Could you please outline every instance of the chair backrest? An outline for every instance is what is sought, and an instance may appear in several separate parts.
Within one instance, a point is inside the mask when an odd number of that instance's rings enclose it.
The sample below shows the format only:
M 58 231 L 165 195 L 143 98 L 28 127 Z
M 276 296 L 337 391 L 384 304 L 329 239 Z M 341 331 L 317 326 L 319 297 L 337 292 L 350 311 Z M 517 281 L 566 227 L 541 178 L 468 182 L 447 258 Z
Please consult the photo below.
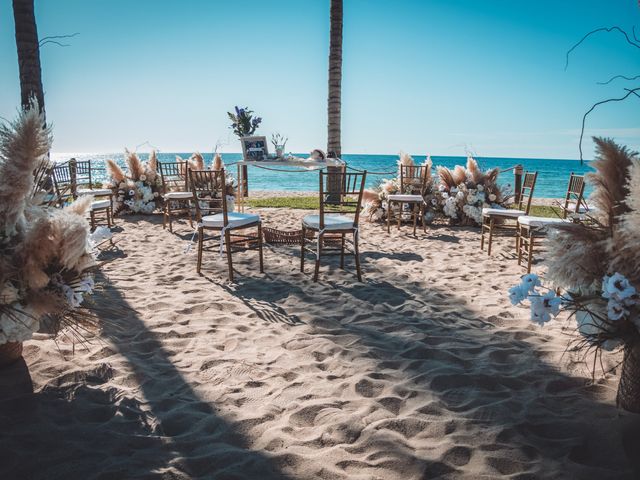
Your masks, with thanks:
M 585 183 L 584 176 L 577 175 L 572 172 L 570 177 L 564 204 L 563 213 L 563 218 L 566 218 L 569 213 L 579 213 L 584 200 L 583 196 L 584 196 Z
M 228 220 L 226 194 L 226 178 L 224 169 L 218 170 L 194 170 L 188 169 L 189 184 L 193 193 L 195 198 L 196 216 L 196 220 L 200 221 L 203 216 L 219 213 L 223 213 L 224 225 L 228 225 Z
M 159 171 L 161 176 L 163 193 L 167 193 L 171 191 L 189 191 L 189 179 L 187 163 L 186 161 L 175 161 L 173 162 L 158 162 Z
M 92 176 L 92 168 L 90 160 L 82 161 L 78 161 L 73 158 L 70 162 L 70 168 L 72 169 L 72 173 L 75 168 L 75 173 L 76 185 L 79 187 L 85 187 L 91 190 L 93 185 Z
M 327 172 L 321 170 L 319 176 L 320 212 L 320 230 L 324 229 L 325 223 L 325 213 L 354 214 L 354 220 L 353 225 L 355 229 L 358 226 L 359 216 L 366 175 L 366 170 L 361 173 L 347 173 L 344 168 L 340 171 L 331 171 Z M 329 192 L 325 191 L 325 186 L 328 186 L 330 181 L 333 189 Z
M 426 192 L 427 182 L 427 176 L 429 171 L 429 167 L 423 165 L 417 166 L 400 165 L 399 168 L 401 193 L 406 194 L 420 194 L 424 196 Z
M 537 178 L 537 172 L 525 172 L 521 190 L 520 192 L 518 204 L 518 209 L 524 211 L 527 216 L 529 214 L 534 190 Z
M 62 206 L 70 199 L 74 199 L 76 195 L 75 171 L 71 168 L 70 163 L 66 162 L 61 164 L 56 164 L 52 169 L 52 176 L 54 185 L 54 189 L 58 204 Z

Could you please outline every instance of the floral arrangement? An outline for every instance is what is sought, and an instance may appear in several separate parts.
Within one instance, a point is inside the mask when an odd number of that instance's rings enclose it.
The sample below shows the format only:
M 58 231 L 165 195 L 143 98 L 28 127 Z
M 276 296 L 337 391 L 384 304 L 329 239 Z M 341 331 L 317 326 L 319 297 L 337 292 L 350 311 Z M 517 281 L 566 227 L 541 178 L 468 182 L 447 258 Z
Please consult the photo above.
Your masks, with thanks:
M 279 133 L 276 133 L 271 135 L 271 143 L 273 144 L 275 153 L 277 157 L 282 158 L 284 154 L 285 149 L 288 139 Z
M 134 213 L 151 213 L 160 206 L 162 199 L 160 194 L 162 186 L 161 179 L 157 172 L 157 156 L 155 150 L 151 152 L 148 162 L 142 162 L 136 153 L 131 152 L 125 149 L 125 158 L 129 170 L 127 175 L 113 159 L 106 160 L 107 168 L 110 180 L 104 185 L 114 191 L 114 213 L 117 214 L 126 211 Z
M 62 209 L 49 208 L 38 205 L 37 198 L 40 193 L 35 191 L 33 174 L 46 159 L 51 146 L 51 130 L 46 127 L 35 100 L 30 108 L 20 113 L 14 122 L 0 127 L 0 345 L 27 340 L 44 325 L 54 334 L 67 325 L 75 335 L 92 323 L 90 312 L 82 303 L 94 288 L 93 271 L 97 268 L 89 227 L 86 217 L 91 205 L 92 196 L 83 197 Z
M 546 279 L 559 293 L 550 289 L 543 295 L 540 279 L 534 275 L 525 276 L 522 283 L 508 291 L 513 304 L 518 304 L 528 299 L 531 305 L 531 319 L 537 323 L 544 324 L 564 310 L 577 320 L 577 329 L 581 336 L 576 348 L 593 349 L 598 353 L 624 347 L 624 360 L 618 394 L 618 404 L 629 411 L 640 412 L 640 297 L 637 292 L 640 287 L 640 159 L 636 152 L 632 152 L 608 139 L 595 138 L 597 156 L 591 165 L 597 170 L 587 177 L 594 187 L 590 200 L 597 208 L 587 221 L 555 225 L 550 231 L 547 240 Z
M 262 121 L 261 117 L 253 117 L 253 111 L 248 109 L 248 107 L 242 108 L 235 106 L 235 113 L 231 112 L 227 112 L 229 118 L 232 122 L 231 127 L 234 133 L 240 138 L 247 136 L 253 135 Z
M 427 167 L 427 182 L 424 197 L 426 206 L 425 213 L 425 220 L 428 224 L 438 217 L 447 219 L 452 223 L 465 225 L 482 223 L 482 207 L 505 208 L 511 197 L 508 187 L 501 187 L 497 185 L 498 168 L 482 172 L 474 158 L 468 156 L 466 168 L 458 165 L 452 170 L 445 167 L 437 167 L 437 177 L 431 175 L 432 161 L 428 156 L 423 165 Z M 420 193 L 420 180 L 416 179 L 415 185 L 405 186 L 405 191 L 400 192 L 400 177 L 383 180 L 378 186 L 363 195 L 363 215 L 372 222 L 386 219 L 387 199 L 389 195 L 401 193 L 406 194 Z M 401 152 L 398 166 L 414 166 L 413 157 Z
M 501 188 L 497 183 L 499 169 L 495 168 L 482 173 L 475 159 L 468 157 L 466 168 L 459 165 L 452 170 L 445 167 L 437 167 L 440 182 L 432 198 L 427 200 L 428 210 L 434 213 L 441 211 L 451 223 L 466 225 L 478 225 L 482 223 L 482 209 L 487 207 L 500 208 L 505 208 L 508 201 L 511 197 L 508 187 Z

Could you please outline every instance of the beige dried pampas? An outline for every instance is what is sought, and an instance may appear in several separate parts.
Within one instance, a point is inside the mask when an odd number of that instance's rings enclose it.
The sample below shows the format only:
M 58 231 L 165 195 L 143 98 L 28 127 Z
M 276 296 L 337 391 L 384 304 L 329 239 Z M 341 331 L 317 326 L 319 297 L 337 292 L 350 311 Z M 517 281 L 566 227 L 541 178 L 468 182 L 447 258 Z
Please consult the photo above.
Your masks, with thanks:
M 218 153 L 216 153 L 213 162 L 212 166 L 212 170 L 220 170 L 223 168 L 223 164 L 221 155 Z
M 637 156 L 636 152 L 629 151 L 626 147 L 617 145 L 612 139 L 593 137 L 596 147 L 596 156 L 592 164 L 596 171 L 587 175 L 588 180 L 593 184 L 594 190 L 590 197 L 590 202 L 597 207 L 599 221 L 608 226 L 612 226 L 618 221 L 621 215 L 629 211 L 624 201 L 628 192 L 627 179 L 632 157 Z
M 609 254 L 611 258 L 611 269 L 619 272 L 626 276 L 633 284 L 640 285 L 640 158 L 636 157 L 631 160 L 631 166 L 629 170 L 628 193 L 625 199 L 625 206 L 630 210 L 620 218 L 616 228 L 608 245 Z
M 452 172 L 447 167 L 439 166 L 437 170 L 438 175 L 442 184 L 449 189 L 456 187 L 457 185 L 453 176 Z
M 453 181 L 454 181 L 456 186 L 461 184 L 465 182 L 466 180 L 466 171 L 464 167 L 460 165 L 456 165 L 452 173 Z
M 158 167 L 158 162 L 156 150 L 152 150 L 149 157 L 146 170 L 147 181 L 152 184 L 156 181 L 157 177 Z
M 129 171 L 129 176 L 135 181 L 139 181 L 141 176 L 144 175 L 144 166 L 138 156 L 135 152 L 131 152 L 125 149 L 125 157 L 126 161 Z
M 472 156 L 468 156 L 467 160 L 467 164 L 466 168 L 468 177 L 475 185 L 482 183 L 484 179 L 484 175 L 483 174 L 478 166 L 477 162 Z
M 43 128 L 44 121 L 34 100 L 29 110 L 20 112 L 16 120 L 7 124 L 0 125 L 0 234 L 9 237 L 25 229 L 24 211 L 27 205 L 28 197 L 33 187 L 33 177 L 32 173 L 42 161 L 43 157 L 48 153 L 51 145 L 51 132 L 49 128 Z
M 113 179 L 117 184 L 124 182 L 126 178 L 124 171 L 117 164 L 113 159 L 106 159 L 107 172 Z
M 204 170 L 205 168 L 204 159 L 202 155 L 198 152 L 194 152 L 188 160 L 187 163 L 189 168 L 193 170 Z

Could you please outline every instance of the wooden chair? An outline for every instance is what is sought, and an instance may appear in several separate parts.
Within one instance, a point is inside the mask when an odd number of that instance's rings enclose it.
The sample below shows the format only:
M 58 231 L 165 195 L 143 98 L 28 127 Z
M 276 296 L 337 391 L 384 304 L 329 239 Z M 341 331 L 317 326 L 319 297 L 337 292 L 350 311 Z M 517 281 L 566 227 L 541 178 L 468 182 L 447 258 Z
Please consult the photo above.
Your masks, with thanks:
M 516 250 L 518 247 L 517 222 L 518 217 L 528 215 L 531 207 L 531 203 L 537 177 L 537 172 L 526 172 L 518 200 L 517 209 L 483 208 L 482 215 L 481 240 L 481 250 L 483 250 L 485 241 L 485 233 L 488 232 L 488 255 L 491 254 L 492 241 L 497 220 L 500 224 L 499 228 L 506 230 L 514 230 L 516 242 Z M 510 221 L 516 221 L 516 224 L 509 224 Z
M 575 175 L 572 171 L 569 181 L 564 203 L 561 209 L 561 214 L 557 217 L 544 217 L 522 216 L 518 218 L 517 225 L 517 232 L 518 240 L 516 244 L 518 259 L 518 265 L 522 265 L 522 261 L 525 260 L 526 264 L 527 273 L 530 273 L 533 260 L 534 250 L 546 233 L 549 227 L 560 223 L 569 224 L 567 217 L 572 214 L 582 215 L 590 210 L 588 206 L 584 203 L 584 192 L 585 184 L 583 176 Z
M 113 214 L 113 199 L 114 193 L 112 189 L 106 188 L 97 188 L 94 183 L 93 172 L 95 169 L 91 164 L 91 160 L 83 161 L 78 161 L 71 159 L 69 163 L 72 173 L 75 171 L 76 198 L 85 195 L 93 195 L 96 201 L 109 200 L 109 210 L 110 226 L 115 223 L 115 217 Z
M 426 230 L 426 224 L 424 221 L 424 196 L 426 192 L 427 182 L 427 176 L 430 169 L 426 166 L 413 166 L 401 165 L 399 169 L 400 171 L 400 193 L 389 195 L 387 199 L 387 230 L 390 234 L 390 227 L 393 216 L 394 218 L 393 204 L 399 205 L 399 210 L 396 216 L 399 230 L 403 216 L 403 205 L 408 203 L 411 207 L 411 217 L 413 221 L 413 234 L 416 234 L 417 219 L 420 215 L 424 233 Z
M 302 222 L 301 251 L 301 259 L 300 270 L 304 273 L 305 252 L 315 254 L 315 268 L 313 280 L 317 282 L 321 258 L 324 252 L 340 252 L 340 268 L 344 268 L 344 262 L 346 242 L 346 235 L 353 235 L 352 245 L 352 252 L 354 256 L 358 280 L 362 282 L 358 244 L 359 230 L 358 223 L 363 191 L 366 177 L 366 171 L 361 173 L 331 172 L 325 172 L 321 170 L 319 177 L 320 214 L 305 215 Z M 310 231 L 317 235 L 317 241 L 315 249 L 307 247 L 307 233 Z M 325 192 L 325 186 L 329 181 L 338 191 Z
M 263 258 L 261 220 L 259 215 L 246 213 L 230 212 L 227 209 L 225 169 L 220 170 L 188 170 L 189 183 L 195 204 L 198 238 L 197 272 L 201 273 L 202 258 L 205 240 L 216 240 L 219 244 L 218 250 L 220 254 L 226 253 L 228 268 L 228 275 L 229 281 L 234 281 L 233 271 L 232 252 L 258 249 L 259 255 L 259 272 L 264 273 Z M 235 232 L 239 230 L 245 230 L 251 228 L 257 228 L 257 235 L 250 235 Z M 206 231 L 218 232 L 215 235 L 205 238 Z
M 158 162 L 162 182 L 163 212 L 163 228 L 166 228 L 167 220 L 169 225 L 169 231 L 173 233 L 172 226 L 172 218 L 173 214 L 187 213 L 191 228 L 193 228 L 192 216 L 191 213 L 192 207 L 191 203 L 194 197 L 194 193 L 189 188 L 187 163 L 183 161 L 176 161 L 174 162 Z
M 66 162 L 62 164 L 55 165 L 52 169 L 52 177 L 54 185 L 54 191 L 57 198 L 56 202 L 61 208 L 78 197 L 76 179 L 76 172 L 72 162 Z M 91 228 L 94 229 L 98 226 L 98 221 L 103 215 L 109 228 L 112 226 L 112 207 L 111 200 L 108 199 L 104 200 L 96 200 L 92 201 L 89 214 Z

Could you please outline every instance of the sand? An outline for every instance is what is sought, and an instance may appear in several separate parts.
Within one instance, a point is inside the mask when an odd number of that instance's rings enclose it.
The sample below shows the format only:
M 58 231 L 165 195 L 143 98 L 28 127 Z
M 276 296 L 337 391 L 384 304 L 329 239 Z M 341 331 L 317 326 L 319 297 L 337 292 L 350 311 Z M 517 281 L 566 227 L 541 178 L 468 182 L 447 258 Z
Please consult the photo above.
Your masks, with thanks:
M 266 274 L 258 273 L 255 251 L 235 255 L 236 285 L 227 284 L 224 260 L 213 254 L 206 255 L 202 277 L 195 273 L 195 253 L 182 254 L 192 230 L 185 221 L 178 222 L 174 235 L 162 229 L 160 216 L 129 216 L 118 219 L 117 249 L 107 254 L 103 301 L 136 310 L 107 319 L 102 332 L 84 346 L 60 337 L 57 343 L 43 334 L 25 344 L 24 360 L 0 373 L 0 478 L 5 479 L 427 479 L 438 478 L 465 479 L 632 479 L 640 475 L 640 418 L 615 409 L 615 392 L 619 371 L 590 380 L 589 367 L 574 354 L 564 353 L 572 334 L 560 321 L 544 329 L 529 323 L 527 309 L 510 306 L 505 292 L 522 274 L 511 254 L 512 239 L 499 238 L 492 258 L 479 251 L 478 229 L 434 227 L 414 238 L 408 225 L 388 235 L 381 225 L 364 224 L 361 236 L 364 283 L 357 283 L 350 259 L 344 272 L 334 259 L 321 268 L 320 283 L 313 284 L 310 270 L 300 274 L 298 248 L 276 247 L 265 250 Z M 298 228 L 304 210 L 259 209 L 267 226 Z M 620 361 L 620 354 L 604 357 L 605 369 Z

